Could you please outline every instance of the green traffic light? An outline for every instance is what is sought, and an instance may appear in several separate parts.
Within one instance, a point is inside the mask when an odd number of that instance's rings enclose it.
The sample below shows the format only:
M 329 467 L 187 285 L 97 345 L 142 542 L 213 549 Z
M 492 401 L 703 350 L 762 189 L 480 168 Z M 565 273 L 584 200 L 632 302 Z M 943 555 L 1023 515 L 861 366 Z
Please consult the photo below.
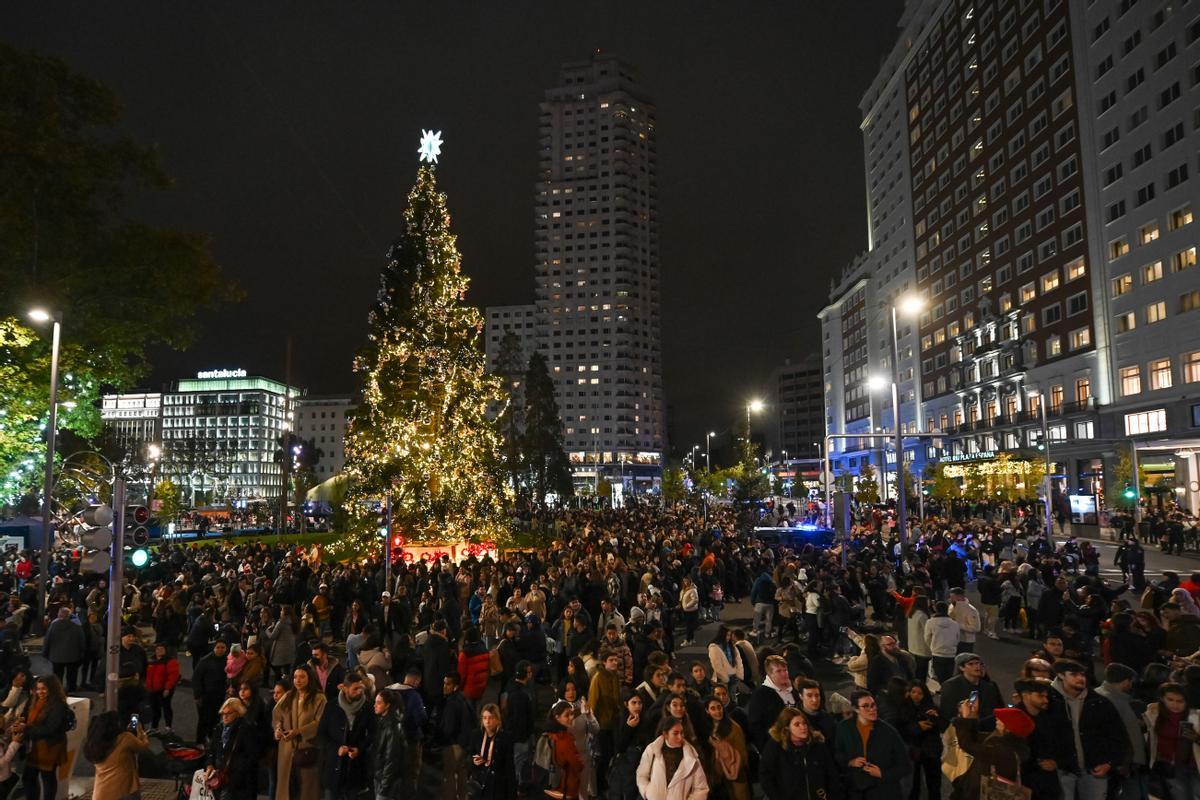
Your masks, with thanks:
M 1127 499 L 1133 499 L 1135 496 L 1133 489 L 1127 487 L 1124 491 L 1124 497 Z
M 133 565 L 140 568 L 146 565 L 149 560 L 149 555 L 147 550 L 139 548 L 133 551 L 131 558 Z

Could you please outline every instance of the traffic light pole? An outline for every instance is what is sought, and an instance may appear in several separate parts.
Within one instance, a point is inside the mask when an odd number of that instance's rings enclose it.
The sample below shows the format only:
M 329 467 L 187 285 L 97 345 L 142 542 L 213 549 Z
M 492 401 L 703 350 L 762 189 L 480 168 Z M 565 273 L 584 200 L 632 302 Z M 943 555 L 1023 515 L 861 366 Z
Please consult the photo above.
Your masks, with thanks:
M 116 711 L 119 676 L 121 620 L 123 593 L 124 538 L 126 507 L 126 483 L 124 478 L 118 477 L 114 480 L 113 499 L 113 549 L 112 560 L 109 570 L 107 644 L 105 659 L 105 710 Z

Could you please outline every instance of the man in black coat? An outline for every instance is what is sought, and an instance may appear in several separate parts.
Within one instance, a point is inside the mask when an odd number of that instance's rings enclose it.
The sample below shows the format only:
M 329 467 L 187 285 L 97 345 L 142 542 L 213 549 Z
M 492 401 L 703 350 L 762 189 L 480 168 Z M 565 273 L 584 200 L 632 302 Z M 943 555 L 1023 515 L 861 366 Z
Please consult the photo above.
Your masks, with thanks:
M 810 729 L 823 735 L 828 746 L 832 746 L 838 720 L 831 714 L 823 708 L 823 702 L 821 686 L 816 680 L 806 679 L 800 683 L 800 691 L 801 709 L 808 721 Z
M 191 654 L 193 672 L 197 668 L 201 660 L 210 653 L 210 643 L 215 637 L 214 622 L 210 611 L 205 609 L 197 618 L 187 635 L 186 642 L 188 649 Z
M 881 652 L 869 662 L 867 672 L 867 689 L 878 695 L 884 693 L 891 678 L 900 677 L 907 682 L 915 678 L 915 660 L 913 656 L 902 649 L 893 635 L 882 635 L 880 639 Z
M 146 698 L 145 681 L 148 659 L 144 649 L 139 642 L 136 629 L 128 626 L 122 629 L 118 659 L 119 666 L 118 711 L 122 719 L 126 719 L 131 713 L 136 713 Z
M 1104 797 L 1110 772 L 1127 761 L 1129 746 L 1126 730 L 1118 712 L 1109 699 L 1087 688 L 1087 670 L 1081 663 L 1063 658 L 1053 665 L 1058 676 L 1052 685 L 1055 691 L 1050 693 L 1049 714 L 1056 724 L 1054 741 L 1057 745 L 1054 758 L 1064 797 L 1071 798 L 1077 795 L 1081 798 Z
M 427 707 L 432 708 L 441 704 L 441 695 L 439 691 L 446 676 L 456 668 L 454 656 L 447 637 L 447 626 L 445 621 L 439 619 L 432 623 L 427 639 L 417 650 L 423 667 L 422 685 Z
M 1054 691 L 1049 683 L 1032 679 L 1016 681 L 1015 687 L 1021 701 L 1016 705 L 1034 720 L 1034 730 L 1026 739 L 1030 755 L 1029 759 L 1021 768 L 1023 782 L 1032 789 L 1034 797 L 1052 799 L 1062 797 L 1055 758 L 1058 750 L 1060 733 L 1058 723 L 1050 712 L 1050 696 Z
M 663 637 L 663 628 L 661 623 L 655 619 L 645 624 L 643 633 L 635 639 L 632 650 L 634 676 L 642 675 L 649 662 L 650 655 L 654 652 L 664 650 L 662 643 Z
M 764 665 L 766 676 L 762 684 L 755 688 L 751 696 L 747 712 L 750 725 L 749 733 L 753 742 L 760 750 L 765 746 L 769 731 L 783 709 L 787 706 L 800 706 L 791 685 L 787 663 L 782 657 L 773 655 L 767 657 Z
M 993 711 L 1006 705 L 1000 694 L 998 686 L 986 676 L 986 669 L 981 657 L 973 653 L 961 653 L 955 659 L 957 674 L 942 685 L 939 713 L 943 720 L 952 720 L 959 715 L 959 704 L 970 697 L 972 693 L 978 693 L 977 718 L 980 722 L 980 730 L 990 730 L 994 728 Z
M 461 690 L 461 677 L 457 671 L 451 671 L 443 680 L 444 705 L 442 709 L 440 735 L 443 745 L 443 800 L 455 800 L 466 796 L 469 758 L 466 752 L 470 737 L 475 727 L 475 714 L 471 704 Z
M 219 710 L 225 699 L 228 682 L 225 673 L 227 646 L 223 640 L 218 640 L 213 644 L 211 652 L 201 658 L 193 671 L 192 682 L 193 695 L 197 706 L 197 719 L 196 742 L 207 742 L 210 733 L 216 724 Z
M 534 671 L 531 662 L 521 660 L 514 668 L 514 678 L 508 685 L 507 691 L 503 697 L 503 728 L 510 733 L 513 741 L 515 769 L 518 775 L 529 756 L 536 718 L 536 707 L 530 685 L 533 679 Z
M 353 797 L 371 785 L 371 755 L 369 751 L 374 740 L 377 720 L 373 705 L 367 696 L 362 678 L 356 673 L 350 673 L 337 688 L 336 699 L 327 702 L 317 730 L 317 737 L 321 750 L 321 784 L 324 790 L 332 793 L 332 797 Z
M 994 639 L 999 637 L 996 630 L 1001 599 L 1001 582 L 995 577 L 993 568 L 990 564 L 984 566 L 983 570 L 978 579 L 977 586 L 980 596 L 982 632 L 987 636 Z
M 309 664 L 318 681 L 319 686 L 326 696 L 328 703 L 336 702 L 340 684 L 342 684 L 346 674 L 341 662 L 329 652 L 329 646 L 323 642 L 316 642 L 311 649 L 311 658 Z
M 57 617 L 49 626 L 43 640 L 42 654 L 51 662 L 54 674 L 63 682 L 66 692 L 71 693 L 77 691 L 77 677 L 79 664 L 83 662 L 86 651 L 84 632 L 82 626 L 71 620 L 71 610 L 65 606 L 59 609 Z

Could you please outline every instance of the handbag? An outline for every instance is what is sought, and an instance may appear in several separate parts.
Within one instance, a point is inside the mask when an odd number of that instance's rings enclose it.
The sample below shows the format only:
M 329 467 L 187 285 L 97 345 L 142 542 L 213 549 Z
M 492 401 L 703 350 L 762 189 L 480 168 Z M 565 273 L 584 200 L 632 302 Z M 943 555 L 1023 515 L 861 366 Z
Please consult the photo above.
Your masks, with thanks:
M 943 742 L 942 773 L 951 783 L 968 772 L 973 761 L 973 757 L 964 750 L 959 745 L 955 729 L 951 725 L 942 736 Z
M 221 790 L 227 784 L 227 772 L 223 769 L 216 769 L 205 779 L 205 784 L 206 788 L 215 793 Z
M 205 779 L 205 786 L 211 791 L 215 793 L 219 791 L 227 785 L 228 781 L 228 770 L 232 755 L 240 739 L 243 728 L 239 727 L 230 745 L 229 750 L 225 755 L 225 763 L 223 767 L 214 769 L 212 773 Z
M 292 764 L 294 768 L 308 768 L 316 765 L 318 760 L 319 752 L 318 747 L 298 747 L 293 754 Z
M 1030 800 L 1032 793 L 1031 789 L 1021 784 L 1019 757 L 1014 752 L 1014 758 L 1017 762 L 1016 781 L 1010 781 L 997 775 L 994 766 L 990 769 L 990 774 L 983 777 L 980 782 L 980 800 Z

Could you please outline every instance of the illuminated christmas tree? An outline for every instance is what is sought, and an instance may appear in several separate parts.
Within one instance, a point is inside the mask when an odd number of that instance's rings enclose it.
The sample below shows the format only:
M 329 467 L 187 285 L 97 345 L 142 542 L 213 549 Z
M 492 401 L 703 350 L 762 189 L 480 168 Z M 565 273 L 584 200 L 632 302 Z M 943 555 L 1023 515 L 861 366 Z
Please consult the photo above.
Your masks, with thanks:
M 485 373 L 485 358 L 479 342 L 484 323 L 478 310 L 463 303 L 469 280 L 463 275 L 444 195 L 437 190 L 434 166 L 421 166 L 404 215 L 404 232 L 389 251 L 376 303 L 369 317 L 369 343 L 356 360 L 355 369 L 363 378 L 363 401 L 350 422 L 346 437 L 347 468 L 353 487 L 349 498 L 362 523 L 368 518 L 367 505 L 391 495 L 395 531 L 412 541 L 494 540 L 502 530 L 506 501 L 502 482 L 501 436 L 487 411 L 505 399 L 499 379 Z M 373 523 L 359 526 L 365 537 L 376 535 Z

